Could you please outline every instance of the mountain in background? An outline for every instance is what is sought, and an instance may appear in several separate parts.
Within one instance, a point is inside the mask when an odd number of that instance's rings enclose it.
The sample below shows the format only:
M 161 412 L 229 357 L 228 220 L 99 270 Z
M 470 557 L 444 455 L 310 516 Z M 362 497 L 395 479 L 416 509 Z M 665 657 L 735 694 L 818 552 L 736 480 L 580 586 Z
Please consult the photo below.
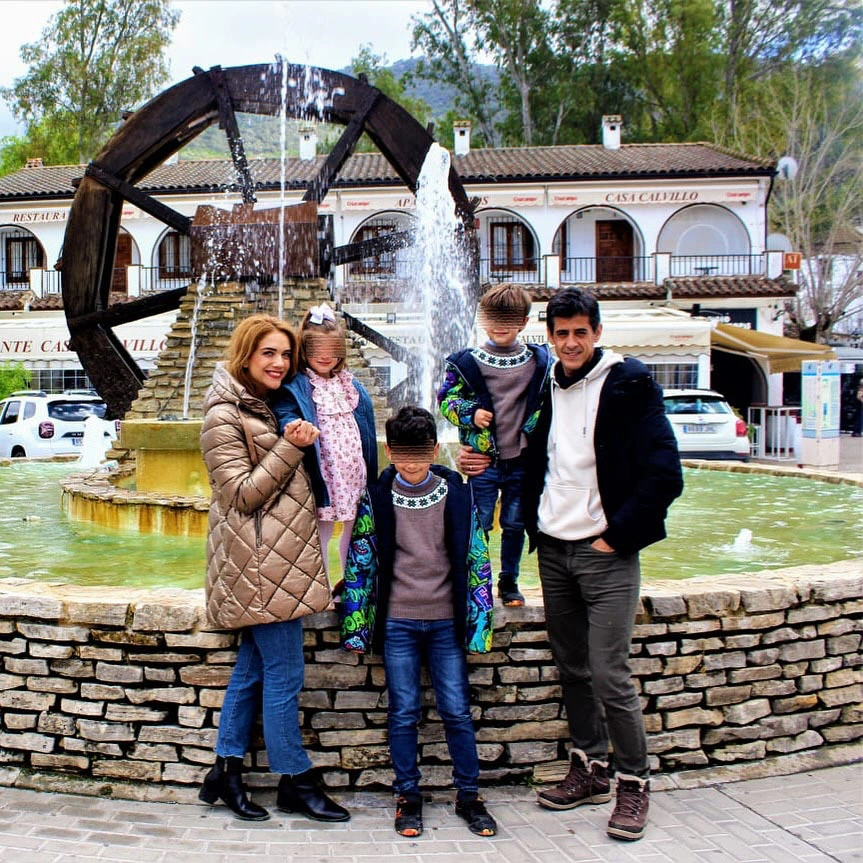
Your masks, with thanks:
M 238 114 L 237 118 L 247 158 L 279 158 L 281 153 L 281 125 L 278 117 L 247 114 Z M 430 107 L 434 123 L 438 122 L 455 106 L 456 90 L 450 86 L 422 79 L 412 79 L 405 87 L 408 96 L 422 100 Z M 216 159 L 230 159 L 230 154 L 224 133 L 216 126 L 212 126 L 183 148 L 180 157 L 185 160 Z M 341 134 L 343 127 L 318 124 L 319 152 L 328 152 Z M 289 121 L 286 131 L 286 148 L 288 156 L 296 157 L 299 152 L 299 121 Z M 413 75 L 419 61 L 416 57 L 397 61 L 386 67 L 399 79 L 407 74 Z M 498 69 L 492 65 L 481 65 L 476 68 L 482 76 L 496 85 L 499 77 Z M 350 66 L 336 71 L 351 75 Z

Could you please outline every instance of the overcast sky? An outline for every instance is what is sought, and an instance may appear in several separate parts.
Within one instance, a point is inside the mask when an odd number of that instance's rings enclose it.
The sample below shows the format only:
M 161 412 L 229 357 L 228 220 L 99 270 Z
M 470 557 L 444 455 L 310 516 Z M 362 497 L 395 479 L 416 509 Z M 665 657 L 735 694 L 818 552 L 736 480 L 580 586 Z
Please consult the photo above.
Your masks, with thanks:
M 376 53 L 385 54 L 390 62 L 410 56 L 410 16 L 429 10 L 429 0 L 173 0 L 172 5 L 182 13 L 168 52 L 171 69 L 171 83 L 188 78 L 194 65 L 207 69 L 214 65 L 230 66 L 269 62 L 278 52 L 291 61 L 337 69 L 347 66 L 363 44 L 371 44 Z M 20 59 L 20 46 L 37 40 L 49 17 L 63 6 L 56 0 L 0 0 L 0 20 L 7 35 L 0 39 L 0 86 L 8 86 L 27 69 Z M 0 104 L 0 136 L 20 133 L 5 104 Z

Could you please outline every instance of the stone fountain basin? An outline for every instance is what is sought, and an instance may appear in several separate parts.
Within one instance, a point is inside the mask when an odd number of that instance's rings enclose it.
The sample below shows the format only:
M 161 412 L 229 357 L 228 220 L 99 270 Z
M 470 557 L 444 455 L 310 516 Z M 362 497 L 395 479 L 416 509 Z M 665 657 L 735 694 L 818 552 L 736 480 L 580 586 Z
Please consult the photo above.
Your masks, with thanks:
M 186 496 L 210 497 L 210 489 L 206 470 L 200 452 L 201 419 L 184 419 L 180 420 L 127 420 L 120 423 L 119 448 L 136 452 L 135 486 L 138 492 Z
M 135 453 L 135 464 L 125 463 L 111 470 L 72 475 L 62 482 L 62 508 L 70 519 L 93 523 L 114 529 L 179 536 L 206 536 L 210 488 L 200 449 L 201 418 L 178 420 L 127 420 L 122 422 L 117 448 Z

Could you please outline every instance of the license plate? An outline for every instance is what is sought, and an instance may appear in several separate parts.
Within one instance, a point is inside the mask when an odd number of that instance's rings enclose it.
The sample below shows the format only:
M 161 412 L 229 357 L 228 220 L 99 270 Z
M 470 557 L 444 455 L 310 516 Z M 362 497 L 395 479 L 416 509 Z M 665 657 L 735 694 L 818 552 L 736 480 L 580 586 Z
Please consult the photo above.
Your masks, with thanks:
M 687 434 L 707 434 L 716 433 L 719 427 L 715 424 L 706 424 L 702 425 L 683 425 L 683 432 Z
M 71 441 L 72 445 L 78 447 L 82 446 L 83 438 L 72 438 Z

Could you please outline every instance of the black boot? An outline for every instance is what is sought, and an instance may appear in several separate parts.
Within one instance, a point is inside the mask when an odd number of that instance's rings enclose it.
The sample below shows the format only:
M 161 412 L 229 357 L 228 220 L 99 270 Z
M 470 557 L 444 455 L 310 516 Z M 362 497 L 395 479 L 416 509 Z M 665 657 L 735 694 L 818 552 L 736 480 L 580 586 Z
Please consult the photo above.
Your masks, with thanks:
M 290 813 L 300 813 L 315 821 L 336 822 L 348 821 L 351 817 L 349 812 L 327 796 L 321 788 L 312 769 L 294 776 L 283 775 L 279 783 L 277 797 L 277 809 Z
M 235 813 L 236 817 L 242 820 L 264 821 L 270 818 L 269 812 L 248 799 L 242 780 L 242 759 L 237 757 L 223 757 L 217 756 L 215 764 L 208 773 L 198 796 L 201 801 L 213 804 L 219 799 Z

